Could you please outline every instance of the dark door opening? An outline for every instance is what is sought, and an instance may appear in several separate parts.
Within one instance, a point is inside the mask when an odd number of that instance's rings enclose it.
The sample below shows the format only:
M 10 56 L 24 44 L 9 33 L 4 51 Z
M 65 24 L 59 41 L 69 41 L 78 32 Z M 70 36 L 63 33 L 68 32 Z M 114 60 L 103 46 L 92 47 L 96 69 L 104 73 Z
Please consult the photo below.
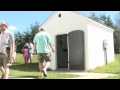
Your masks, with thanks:
M 69 33 L 68 34 L 68 41 L 69 45 L 68 43 L 69 47 L 69 70 L 84 70 L 84 61 L 85 63 L 84 58 L 84 35 L 83 31 L 79 30 L 74 30 L 76 31 L 73 31 Z
M 67 33 L 69 34 L 57 35 L 56 37 L 56 41 L 57 51 L 56 49 L 57 53 L 57 69 L 62 70 L 83 70 L 85 69 L 84 66 L 85 68 L 84 64 L 85 60 L 84 62 L 84 34 L 82 30 L 74 30 L 74 31 Z
M 64 35 L 57 35 L 56 39 L 58 40 L 56 40 L 57 46 L 57 68 L 68 68 L 68 49 L 67 45 L 68 47 L 67 42 L 67 34 L 62 34 Z

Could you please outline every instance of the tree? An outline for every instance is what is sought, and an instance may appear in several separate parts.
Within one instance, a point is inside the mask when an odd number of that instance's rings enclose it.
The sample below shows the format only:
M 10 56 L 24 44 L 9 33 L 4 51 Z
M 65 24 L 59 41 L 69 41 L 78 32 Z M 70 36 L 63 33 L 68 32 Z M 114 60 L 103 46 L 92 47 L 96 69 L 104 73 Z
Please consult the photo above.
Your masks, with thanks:
M 120 27 L 120 12 L 116 15 L 116 19 L 114 20 L 116 20 L 116 24 L 118 27 L 119 29 Z
M 97 17 L 96 14 L 93 12 L 92 12 L 90 18 L 95 21 L 100 22 L 98 15 Z
M 40 25 L 36 22 L 35 21 L 35 26 L 33 25 L 30 26 L 31 32 L 31 41 L 33 41 L 35 34 L 39 32 L 39 29 L 38 29 Z
M 114 31 L 115 29 L 114 34 L 114 41 L 115 53 L 120 53 L 120 30 L 118 26 L 117 25 L 113 28 L 115 28 Z
M 25 42 L 24 37 L 25 36 L 21 33 L 19 32 L 15 34 L 15 39 L 17 48 L 17 52 L 21 52 L 22 47 Z
M 117 53 L 120 53 L 120 11 L 116 16 L 115 21 L 116 21 L 115 25 L 116 23 L 115 35 L 114 34 L 115 41 L 114 42 L 116 43 L 115 46 L 116 47 L 115 50 Z
M 21 49 L 22 49 L 24 45 L 27 41 L 29 39 L 30 39 L 32 43 L 34 37 L 37 32 L 39 32 L 38 27 L 39 29 L 40 24 L 39 26 L 38 22 L 35 22 L 35 25 L 31 24 L 30 27 L 31 28 L 27 30 L 22 33 L 18 32 L 15 34 L 16 44 L 17 48 L 17 52 L 22 53 Z
M 92 12 L 90 17 L 88 18 L 91 18 L 93 20 L 105 25 L 109 27 L 114 28 L 114 25 L 110 17 L 111 16 L 106 16 L 105 14 L 97 16 L 94 12 Z

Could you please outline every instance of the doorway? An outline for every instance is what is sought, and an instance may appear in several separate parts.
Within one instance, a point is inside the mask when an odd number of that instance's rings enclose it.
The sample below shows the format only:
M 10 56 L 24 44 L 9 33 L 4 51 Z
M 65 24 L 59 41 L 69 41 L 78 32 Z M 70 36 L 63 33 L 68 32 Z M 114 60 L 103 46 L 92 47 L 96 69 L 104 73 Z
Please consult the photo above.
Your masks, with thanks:
M 56 40 L 57 38 L 57 68 L 68 68 L 68 51 L 67 38 L 67 34 L 63 34 L 61 35 L 57 35 Z
M 85 69 L 84 66 L 85 68 L 84 63 L 85 63 L 84 58 L 84 32 L 81 30 L 75 30 L 71 32 L 70 32 L 67 34 L 58 35 L 56 36 L 57 56 L 57 69 L 61 69 L 74 70 L 83 70 Z
M 69 45 L 68 43 L 69 47 L 68 50 L 69 48 L 69 70 L 84 70 L 85 69 L 84 66 L 85 61 L 84 58 L 84 34 L 82 30 L 76 30 L 74 31 L 73 31 L 69 33 L 68 34 L 68 41 Z

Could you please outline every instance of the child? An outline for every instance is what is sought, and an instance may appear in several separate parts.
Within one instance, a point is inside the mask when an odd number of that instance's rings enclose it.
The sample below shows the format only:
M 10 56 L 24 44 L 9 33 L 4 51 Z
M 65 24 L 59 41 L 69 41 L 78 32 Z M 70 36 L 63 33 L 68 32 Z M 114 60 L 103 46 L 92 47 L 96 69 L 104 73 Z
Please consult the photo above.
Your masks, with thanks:
M 23 55 L 25 64 L 28 64 L 29 56 L 29 50 L 28 45 L 25 45 L 23 51 Z

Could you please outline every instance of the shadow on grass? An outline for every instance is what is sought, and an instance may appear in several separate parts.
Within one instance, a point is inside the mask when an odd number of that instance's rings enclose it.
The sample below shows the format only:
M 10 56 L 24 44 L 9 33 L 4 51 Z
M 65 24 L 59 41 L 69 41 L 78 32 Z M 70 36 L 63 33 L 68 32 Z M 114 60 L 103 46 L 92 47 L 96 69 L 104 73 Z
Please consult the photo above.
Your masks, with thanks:
M 32 76 L 28 75 L 26 76 L 18 76 L 21 78 L 29 78 L 27 77 L 34 79 L 39 79 L 39 76 Z
M 39 71 L 38 68 L 38 63 L 34 63 L 24 64 L 16 64 L 14 62 L 12 66 L 10 66 L 11 71 L 12 70 L 25 71 L 30 72 L 28 71 L 32 72 L 30 71 L 38 72 Z

